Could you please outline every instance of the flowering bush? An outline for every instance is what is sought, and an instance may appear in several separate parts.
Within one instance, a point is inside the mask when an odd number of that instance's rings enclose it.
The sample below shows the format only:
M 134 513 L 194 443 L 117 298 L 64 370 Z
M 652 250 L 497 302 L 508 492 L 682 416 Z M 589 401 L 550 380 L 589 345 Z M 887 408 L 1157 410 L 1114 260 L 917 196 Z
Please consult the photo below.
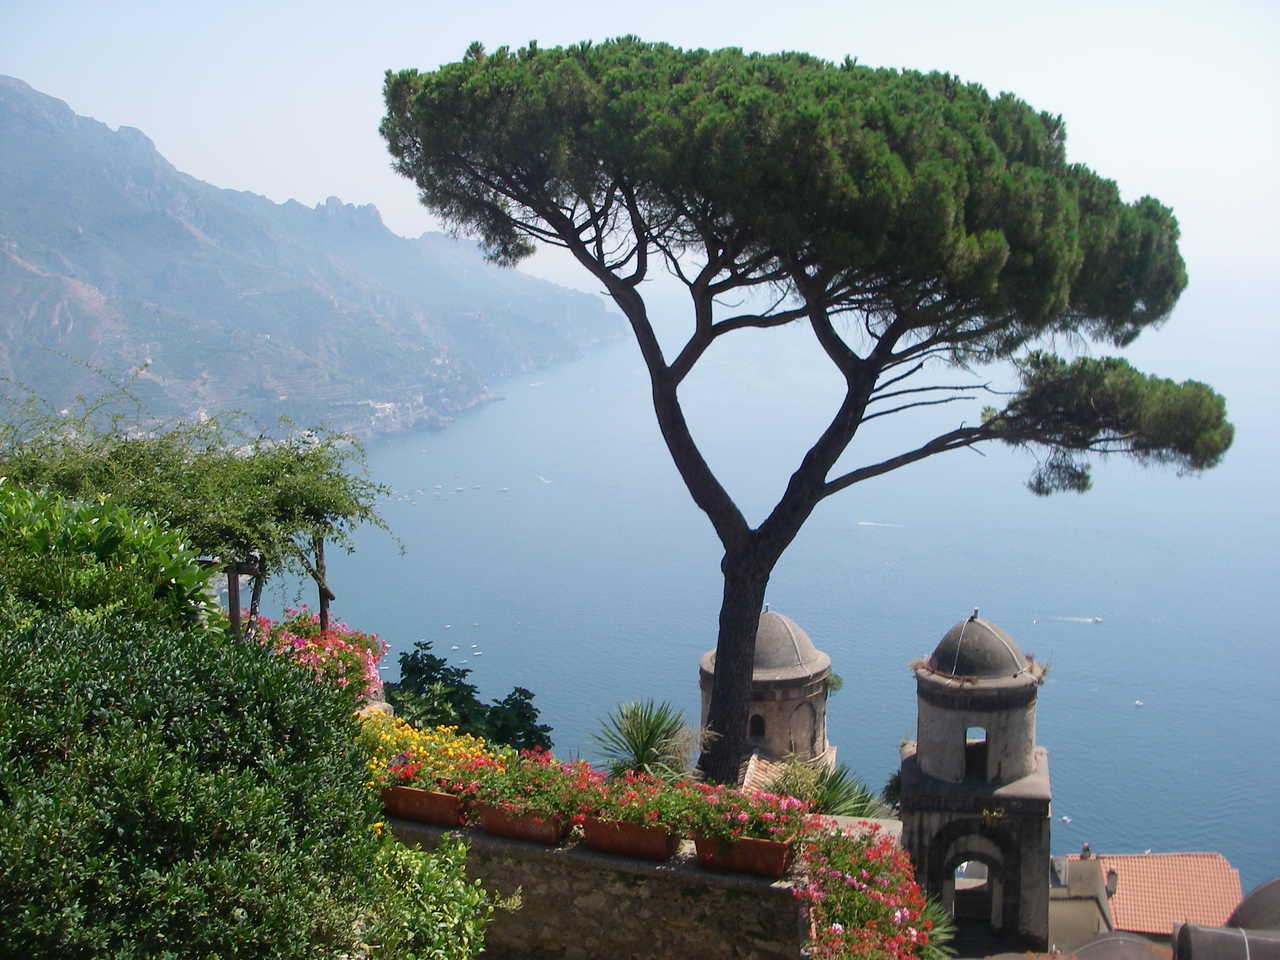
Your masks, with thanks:
M 461 795 L 475 793 L 477 771 L 497 762 L 497 755 L 479 738 L 466 734 L 459 734 L 454 726 L 442 726 L 419 730 L 402 719 L 376 713 L 362 719 L 360 743 L 369 754 L 368 768 L 370 775 L 368 785 L 376 789 L 398 785 L 443 790 Z
M 726 841 L 745 837 L 762 839 L 793 840 L 812 820 L 810 804 L 793 797 L 751 789 L 739 789 L 721 785 L 702 783 L 681 784 L 676 789 L 680 796 L 679 821 L 690 834 L 719 839 Z
M 661 825 L 678 832 L 683 826 L 681 815 L 686 806 L 679 791 L 661 780 L 648 774 L 630 771 L 611 778 L 599 778 L 594 781 L 590 790 L 583 795 L 580 809 L 585 815 L 603 819 L 650 825 Z
M 593 793 L 595 786 L 605 774 L 593 770 L 585 761 L 559 762 L 545 749 L 529 749 L 517 753 L 507 752 L 492 763 L 476 769 L 474 799 L 498 808 L 513 816 L 535 813 L 566 817 L 578 823 L 584 819 L 583 797 Z
M 840 831 L 830 824 L 826 829 L 807 832 L 800 846 L 800 865 L 805 881 L 792 892 L 806 902 L 814 931 L 810 944 L 810 956 L 846 960 L 903 960 L 946 955 L 938 943 L 931 943 L 933 923 L 926 915 L 926 900 L 914 878 L 910 859 L 891 837 L 873 824 L 860 833 L 855 827 Z
M 320 629 L 319 614 L 312 614 L 305 605 L 298 609 L 286 609 L 287 619 L 278 623 L 264 617 L 257 619 L 257 634 L 261 643 L 279 654 L 287 655 L 298 664 L 311 670 L 317 682 L 329 681 L 341 688 L 349 688 L 361 698 L 375 692 L 381 683 L 376 665 L 387 649 L 387 645 L 373 634 L 365 634 L 351 629 L 344 623 L 333 625 L 326 631 Z

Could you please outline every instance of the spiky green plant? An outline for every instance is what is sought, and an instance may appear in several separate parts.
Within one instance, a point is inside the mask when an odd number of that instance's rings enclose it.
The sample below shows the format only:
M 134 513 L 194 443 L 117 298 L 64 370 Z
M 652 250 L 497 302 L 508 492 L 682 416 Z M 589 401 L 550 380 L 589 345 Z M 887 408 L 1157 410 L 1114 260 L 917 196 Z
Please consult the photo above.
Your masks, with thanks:
M 616 776 L 627 771 L 643 772 L 660 779 L 672 779 L 683 775 L 688 766 L 692 737 L 681 713 L 668 702 L 659 703 L 650 699 L 620 704 L 606 718 L 599 734 L 593 735 L 592 739 L 611 774 Z
M 938 900 L 928 898 L 921 918 L 930 922 L 928 943 L 922 946 L 919 953 L 920 960 L 947 960 L 956 954 L 952 944 L 956 931 L 953 918 Z
M 842 816 L 872 818 L 884 816 L 887 812 L 883 803 L 842 763 L 831 770 L 810 765 L 793 756 L 788 758 L 783 771 L 765 787 L 769 791 L 794 796 L 810 803 L 815 812 L 831 816 Z

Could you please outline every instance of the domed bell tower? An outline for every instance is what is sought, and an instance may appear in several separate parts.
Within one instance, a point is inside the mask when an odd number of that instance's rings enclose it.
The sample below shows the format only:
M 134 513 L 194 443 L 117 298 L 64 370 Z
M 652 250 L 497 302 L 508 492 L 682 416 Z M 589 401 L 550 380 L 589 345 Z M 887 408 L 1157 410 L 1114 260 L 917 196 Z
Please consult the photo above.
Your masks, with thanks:
M 760 615 L 753 662 L 751 700 L 747 734 L 755 752 L 769 762 L 778 763 L 793 755 L 802 761 L 829 769 L 834 769 L 836 750 L 827 740 L 827 702 L 831 663 L 830 656 L 816 648 L 809 636 L 789 617 L 767 609 Z M 703 654 L 699 662 L 702 728 L 706 726 L 715 667 L 715 652 L 714 648 Z
M 958 921 L 980 921 L 1020 948 L 1045 950 L 1048 936 L 1050 806 L 1051 790 L 1047 751 L 1036 743 L 1036 698 L 1046 670 L 1022 652 L 1000 627 L 979 618 L 976 608 L 972 616 L 949 629 L 928 659 L 913 665 L 917 683 L 918 723 L 917 740 L 904 742 L 901 752 L 901 790 L 902 842 L 913 858 L 918 880 L 929 895 L 939 898 Z

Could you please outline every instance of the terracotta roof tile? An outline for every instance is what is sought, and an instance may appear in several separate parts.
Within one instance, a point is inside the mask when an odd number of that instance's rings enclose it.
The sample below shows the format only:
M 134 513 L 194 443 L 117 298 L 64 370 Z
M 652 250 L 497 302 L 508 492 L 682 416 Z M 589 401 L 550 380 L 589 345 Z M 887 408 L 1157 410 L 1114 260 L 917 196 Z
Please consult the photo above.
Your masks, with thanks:
M 1220 853 L 1194 852 L 1153 854 L 1095 854 L 1105 872 L 1115 869 L 1118 881 L 1115 895 L 1110 901 L 1114 929 L 1169 936 L 1175 924 L 1188 923 L 1212 926 L 1222 926 L 1243 897 L 1239 873 Z M 1069 859 L 1078 860 L 1080 855 L 1071 855 Z
M 755 751 L 744 761 L 739 770 L 739 785 L 749 789 L 763 789 L 785 771 L 785 763 L 772 761 L 764 757 L 759 751 Z

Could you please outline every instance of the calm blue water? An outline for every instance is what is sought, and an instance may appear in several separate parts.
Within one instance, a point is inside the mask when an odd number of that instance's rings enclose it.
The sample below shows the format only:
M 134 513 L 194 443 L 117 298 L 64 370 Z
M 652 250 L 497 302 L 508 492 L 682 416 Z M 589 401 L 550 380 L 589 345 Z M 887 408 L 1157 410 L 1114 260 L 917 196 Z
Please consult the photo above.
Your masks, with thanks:
M 1264 407 L 1233 406 L 1241 440 L 1222 468 L 1191 479 L 1115 461 L 1102 465 L 1090 495 L 1036 499 L 1022 489 L 1032 461 L 1015 451 L 955 452 L 850 489 L 821 506 L 774 573 L 768 601 L 806 629 L 846 681 L 830 706 L 830 734 L 841 759 L 877 788 L 896 767 L 899 740 L 915 735 L 914 682 L 906 663 L 929 652 L 947 628 L 975 606 L 1053 669 L 1039 699 L 1039 739 L 1050 751 L 1054 790 L 1053 852 L 1073 852 L 1086 840 L 1096 852 L 1219 850 L 1241 871 L 1245 890 L 1280 872 L 1279 649 L 1273 635 L 1277 509 L 1262 462 Z M 382 508 L 405 551 L 380 532 L 361 533 L 355 555 L 331 558 L 337 616 L 388 639 L 393 655 L 422 637 L 468 668 L 486 697 L 503 696 L 515 683 L 532 689 L 561 755 L 591 755 L 590 736 L 613 705 L 635 698 L 669 699 L 697 719 L 697 657 L 714 644 L 719 592 L 717 540 L 681 485 L 658 436 L 635 346 L 629 340 L 562 367 L 498 386 L 505 398 L 440 432 L 380 440 L 369 449 L 372 474 L 402 495 Z M 804 331 L 787 328 L 709 355 L 686 391 L 690 418 L 713 464 L 753 520 L 760 519 L 832 403 L 833 378 Z M 859 441 L 857 463 L 931 436 L 927 421 L 893 423 Z

